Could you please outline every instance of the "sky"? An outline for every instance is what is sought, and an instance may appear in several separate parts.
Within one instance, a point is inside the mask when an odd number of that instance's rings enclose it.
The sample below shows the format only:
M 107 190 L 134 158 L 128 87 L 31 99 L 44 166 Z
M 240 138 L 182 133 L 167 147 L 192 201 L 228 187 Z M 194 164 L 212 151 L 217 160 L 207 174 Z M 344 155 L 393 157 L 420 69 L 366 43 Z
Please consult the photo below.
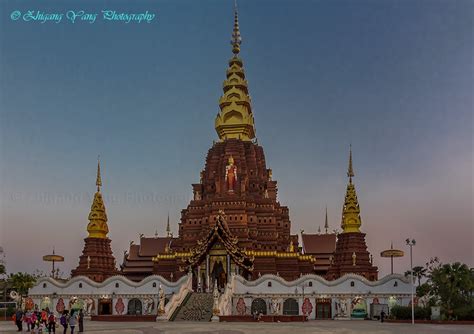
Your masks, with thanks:
M 114 254 L 119 265 L 131 239 L 137 243 L 139 233 L 164 235 L 168 212 L 175 236 L 181 210 L 186 208 L 212 142 L 218 138 L 213 127 L 231 48 L 230 43 L 233 20 L 233 1 L 9 1 L 0 1 L 0 242 L 9 272 L 50 270 L 50 264 L 42 262 L 42 255 L 51 253 L 53 248 L 66 259 L 59 267 L 67 276 L 77 265 L 83 246 L 95 182 L 97 155 L 101 157 L 103 192 Z M 278 184 L 280 203 L 289 207 L 293 233 L 314 233 L 324 225 L 324 210 L 327 205 L 330 229 L 340 229 L 341 213 L 345 193 L 348 152 L 352 143 L 356 187 L 367 244 L 382 277 L 390 272 L 390 261 L 378 255 L 392 245 L 409 253 L 405 238 L 414 238 L 413 265 L 422 265 L 435 255 L 445 262 L 460 261 L 474 267 L 473 160 L 473 1 L 404 0 L 318 1 L 239 1 L 239 18 L 243 42 L 241 52 L 251 95 L 258 140 L 265 150 L 266 162 Z M 80 21 L 40 22 L 11 19 L 13 12 L 41 11 L 48 14 L 82 10 L 100 15 L 94 23 Z M 152 13 L 157 16 L 148 23 L 101 20 L 102 10 L 130 13 Z M 403 273 L 409 266 L 409 256 L 395 260 L 394 271 Z

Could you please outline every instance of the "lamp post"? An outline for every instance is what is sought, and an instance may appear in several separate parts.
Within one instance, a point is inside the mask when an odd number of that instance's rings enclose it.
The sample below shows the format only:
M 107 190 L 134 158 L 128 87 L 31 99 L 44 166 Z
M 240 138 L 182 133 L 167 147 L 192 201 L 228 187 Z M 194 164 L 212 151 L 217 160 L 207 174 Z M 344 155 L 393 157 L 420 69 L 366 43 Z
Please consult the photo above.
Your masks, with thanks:
M 415 247 L 416 242 L 413 238 L 411 241 L 408 237 L 406 240 L 406 244 L 410 247 L 410 264 L 411 288 L 411 298 L 412 318 L 412 323 L 414 326 L 414 293 L 413 268 L 413 264 L 412 249 L 414 245 Z

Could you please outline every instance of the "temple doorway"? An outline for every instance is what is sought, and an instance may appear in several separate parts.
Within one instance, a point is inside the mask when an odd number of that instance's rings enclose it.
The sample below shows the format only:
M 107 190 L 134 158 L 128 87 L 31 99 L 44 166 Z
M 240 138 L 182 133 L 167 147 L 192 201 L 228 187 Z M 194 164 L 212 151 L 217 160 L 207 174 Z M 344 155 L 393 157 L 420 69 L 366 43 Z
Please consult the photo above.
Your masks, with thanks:
M 315 318 L 318 319 L 331 319 L 331 299 L 321 298 L 323 299 L 316 299 L 316 313 Z
M 142 302 L 138 299 L 136 298 L 129 300 L 128 305 L 127 314 L 132 315 L 141 315 L 142 313 Z
M 112 315 L 112 300 L 110 299 L 99 299 L 98 308 L 98 315 Z
M 292 298 L 289 298 L 285 300 L 283 304 L 283 314 L 286 315 L 298 315 L 299 313 L 298 305 L 298 301 Z
M 251 306 L 251 311 L 252 315 L 257 314 L 257 315 L 261 313 L 264 315 L 268 314 L 267 313 L 267 307 L 266 303 L 263 299 L 259 298 L 257 298 L 253 300 Z

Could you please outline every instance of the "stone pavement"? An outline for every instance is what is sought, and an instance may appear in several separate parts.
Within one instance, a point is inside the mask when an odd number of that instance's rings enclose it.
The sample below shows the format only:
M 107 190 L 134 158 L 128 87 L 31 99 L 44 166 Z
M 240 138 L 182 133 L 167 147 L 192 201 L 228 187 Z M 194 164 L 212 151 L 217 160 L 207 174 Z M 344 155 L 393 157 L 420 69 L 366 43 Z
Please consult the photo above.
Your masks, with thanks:
M 138 322 L 85 322 L 85 333 L 150 334 L 188 334 L 192 333 L 207 334 L 248 334 L 253 333 L 298 334 L 315 333 L 338 334 L 349 334 L 353 333 L 368 334 L 429 334 L 433 333 L 446 334 L 474 334 L 474 326 L 466 325 L 450 325 L 416 324 L 382 323 L 374 321 L 311 321 L 304 323 L 214 323 L 190 322 L 166 322 L 162 323 Z M 13 322 L 0 321 L 0 333 L 17 333 Z M 57 333 L 62 333 L 62 329 L 58 328 Z

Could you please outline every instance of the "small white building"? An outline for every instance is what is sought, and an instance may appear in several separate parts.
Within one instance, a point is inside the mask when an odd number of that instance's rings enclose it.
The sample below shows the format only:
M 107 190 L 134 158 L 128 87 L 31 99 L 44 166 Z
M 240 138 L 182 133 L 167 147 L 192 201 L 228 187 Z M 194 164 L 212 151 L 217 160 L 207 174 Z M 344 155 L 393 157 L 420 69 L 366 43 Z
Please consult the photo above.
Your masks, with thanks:
M 409 280 L 398 274 L 389 275 L 377 281 L 369 281 L 363 277 L 355 274 L 348 274 L 334 281 L 328 281 L 317 275 L 308 274 L 289 282 L 276 275 L 265 275 L 253 281 L 248 281 L 237 275 L 233 275 L 224 293 L 220 296 L 219 303 L 220 315 L 229 315 L 248 316 L 258 313 L 273 315 L 306 315 L 310 319 L 342 319 L 372 317 L 382 308 L 371 305 L 378 305 L 388 310 L 395 305 L 409 305 L 411 298 L 411 286 Z M 62 282 L 49 278 L 41 278 L 29 292 L 30 302 L 41 308 L 47 307 L 60 313 L 65 309 L 83 308 L 87 315 L 156 315 L 160 285 L 167 300 L 174 300 L 166 308 L 167 313 L 175 310 L 186 300 L 185 295 L 191 292 L 191 276 L 186 276 L 175 282 L 170 282 L 160 276 L 152 275 L 139 282 L 133 282 L 123 276 L 113 276 L 100 283 L 95 282 L 86 277 L 78 276 L 66 282 Z M 170 318 L 170 314 L 164 316 Z
M 232 314 L 239 315 L 250 315 L 255 313 L 270 314 L 299 315 L 306 315 L 310 319 L 327 319 L 356 317 L 354 310 L 365 311 L 368 317 L 374 316 L 371 312 L 371 304 L 386 305 L 388 310 L 395 305 L 408 305 L 411 299 L 411 286 L 409 280 L 398 274 L 389 275 L 377 281 L 370 281 L 359 275 L 353 274 L 347 274 L 334 281 L 328 281 L 317 275 L 307 274 L 296 280 L 289 282 L 276 275 L 265 275 L 254 281 L 248 281 L 239 276 L 234 277 L 232 296 Z
M 78 308 L 83 308 L 87 315 L 138 315 L 151 314 L 156 315 L 158 302 L 159 287 L 161 286 L 167 299 L 171 298 L 187 280 L 186 276 L 175 282 L 170 282 L 160 276 L 152 275 L 139 282 L 132 281 L 123 276 L 113 276 L 100 283 L 95 282 L 84 276 L 77 276 L 66 282 L 61 282 L 48 277 L 39 279 L 34 287 L 29 290 L 29 298 L 42 309 L 47 307 L 60 313 L 65 309 Z

